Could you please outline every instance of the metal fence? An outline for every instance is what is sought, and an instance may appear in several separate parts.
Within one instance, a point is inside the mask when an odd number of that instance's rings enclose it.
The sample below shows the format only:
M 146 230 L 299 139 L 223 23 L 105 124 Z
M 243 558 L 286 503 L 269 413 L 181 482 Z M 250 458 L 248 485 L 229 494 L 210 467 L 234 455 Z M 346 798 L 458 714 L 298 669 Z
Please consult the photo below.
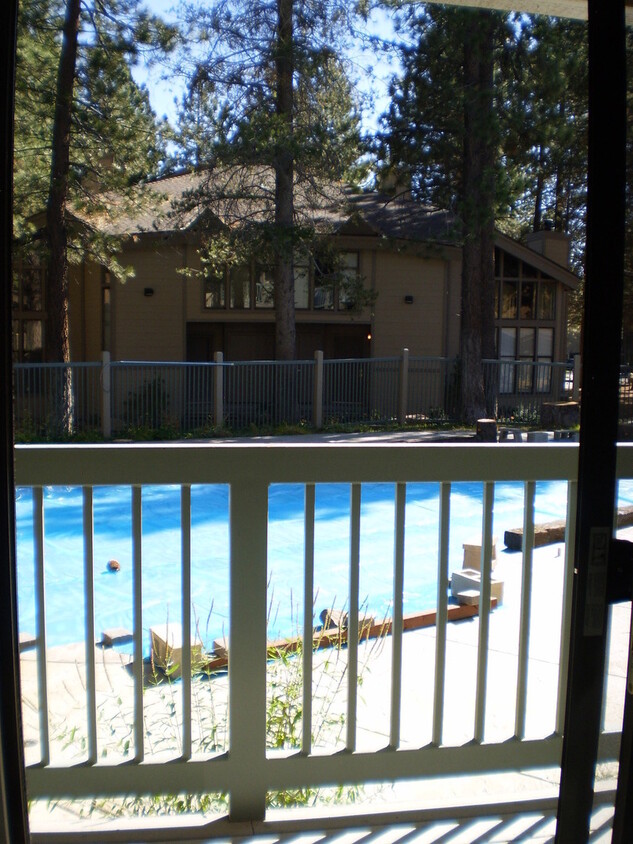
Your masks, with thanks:
M 102 363 L 74 363 L 69 365 L 54 364 L 20 364 L 14 366 L 14 419 L 16 430 L 27 436 L 53 436 L 59 433 L 59 404 L 63 391 L 63 384 L 70 370 L 73 400 L 73 425 L 76 431 L 102 430 L 101 410 L 102 394 Z
M 566 362 L 548 362 L 489 360 L 484 362 L 484 380 L 488 412 L 500 422 L 523 424 L 539 424 L 542 417 L 543 404 L 571 398 L 573 393 L 573 369 Z
M 76 434 L 102 433 L 105 438 L 196 434 L 204 437 L 214 429 L 244 430 L 305 422 L 318 428 L 325 424 L 413 424 L 455 421 L 459 418 L 460 380 L 457 359 L 410 356 L 405 348 L 400 357 L 338 360 L 324 360 L 320 352 L 310 361 L 278 362 L 274 361 L 226 362 L 218 354 L 214 362 L 111 362 L 105 353 L 103 363 L 43 364 L 21 364 L 14 367 L 15 423 L 19 438 L 56 438 L 60 433 L 60 400 L 63 382 L 70 371 L 73 402 L 73 426 Z M 488 413 L 502 423 L 539 424 L 545 404 L 573 397 L 573 371 L 566 363 L 507 361 L 485 361 L 484 374 Z M 622 418 L 633 417 L 633 395 L 628 377 L 622 389 Z

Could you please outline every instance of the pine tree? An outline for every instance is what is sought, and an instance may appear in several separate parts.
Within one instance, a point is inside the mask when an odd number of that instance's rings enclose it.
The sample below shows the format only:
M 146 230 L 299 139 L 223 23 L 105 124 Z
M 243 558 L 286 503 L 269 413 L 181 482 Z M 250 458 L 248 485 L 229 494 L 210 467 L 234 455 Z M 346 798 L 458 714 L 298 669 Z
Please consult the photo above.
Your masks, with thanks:
M 129 65 L 140 49 L 165 50 L 174 38 L 174 31 L 143 11 L 136 0 L 112 0 L 81 5 L 81 0 L 68 0 L 63 7 L 54 0 L 30 0 L 23 4 L 19 35 L 20 55 L 16 93 L 17 130 L 16 135 L 17 233 L 26 233 L 25 222 L 34 209 L 32 203 L 45 197 L 46 225 L 43 234 L 42 260 L 46 262 L 46 351 L 49 361 L 70 362 L 68 311 L 68 262 L 91 256 L 124 277 L 126 271 L 116 262 L 117 241 L 103 237 L 90 223 L 91 216 L 114 214 L 145 201 L 139 182 L 150 174 L 164 156 L 159 129 L 145 93 L 133 83 Z M 67 368 L 59 392 L 59 422 L 63 431 L 72 430 L 72 389 L 70 372 Z M 39 119 L 34 121 L 29 111 L 32 106 Z M 36 48 L 28 46 L 34 33 Z M 43 59 L 41 71 L 34 63 Z M 28 173 L 29 161 L 37 165 Z M 42 80 L 34 87 L 30 79 Z M 33 188 L 27 199 L 26 187 Z
M 501 122 L 499 113 L 506 109 L 505 92 L 498 79 L 502 63 L 508 63 L 508 47 L 514 37 L 505 17 L 488 11 L 429 6 L 408 11 L 405 20 L 413 44 L 402 48 L 403 75 L 391 85 L 392 102 L 378 139 L 378 154 L 384 166 L 410 182 L 413 196 L 422 202 L 451 210 L 455 215 L 454 238 L 462 244 L 462 317 L 460 347 L 460 371 L 462 418 L 469 423 L 486 414 L 486 394 L 482 360 L 495 354 L 494 322 L 493 249 L 494 222 L 499 209 L 507 203 L 509 183 L 515 172 L 498 156 L 505 134 L 511 132 L 511 121 Z
M 187 17 L 193 29 L 192 41 L 206 49 L 203 59 L 197 58 L 183 105 L 182 162 L 206 168 L 207 180 L 192 199 L 224 222 L 203 245 L 202 254 L 206 267 L 220 269 L 225 263 L 237 265 L 256 253 L 260 265 L 272 275 L 276 321 L 276 354 L 279 359 L 295 358 L 294 259 L 316 237 L 312 219 L 305 213 L 307 204 L 328 204 L 332 184 L 346 177 L 359 154 L 358 116 L 344 64 L 331 44 L 340 44 L 348 25 L 346 6 L 338 0 L 255 0 L 219 0 L 215 3 L 188 7 Z

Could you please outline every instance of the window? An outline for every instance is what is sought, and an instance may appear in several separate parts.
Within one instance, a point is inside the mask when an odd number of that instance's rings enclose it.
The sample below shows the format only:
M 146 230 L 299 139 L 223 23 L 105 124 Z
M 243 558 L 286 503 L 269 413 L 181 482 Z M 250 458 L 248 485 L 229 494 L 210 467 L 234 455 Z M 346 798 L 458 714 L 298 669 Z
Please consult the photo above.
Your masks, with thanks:
M 314 284 L 313 307 L 316 310 L 334 310 L 334 304 L 335 271 L 331 255 L 317 255 L 314 260 Z
M 264 270 L 260 270 L 256 284 L 255 297 L 255 308 L 273 308 L 274 304 L 274 282 L 272 272 Z
M 313 306 L 315 310 L 347 310 L 352 309 L 355 305 L 355 287 L 358 279 L 359 259 L 359 253 L 354 251 L 345 251 L 335 255 L 328 253 L 316 256 L 314 262 L 314 295 Z
M 205 279 L 204 284 L 204 305 L 205 309 L 222 309 L 226 307 L 225 292 L 225 279 L 220 276 L 212 276 Z
M 497 248 L 495 253 L 496 294 L 498 327 L 497 346 L 499 359 L 508 363 L 500 366 L 500 393 L 550 393 L 552 381 L 551 364 L 554 357 L 554 323 L 556 311 L 556 282 L 533 266 Z
M 517 282 L 507 281 L 503 281 L 502 286 L 501 309 L 500 316 L 505 319 L 517 319 L 518 288 Z
M 245 265 L 244 266 L 231 268 L 229 275 L 230 297 L 230 307 L 234 309 L 249 309 L 251 305 L 250 274 L 250 270 L 249 266 Z
M 536 311 L 535 305 L 536 297 L 536 285 L 532 282 L 522 282 L 521 289 L 520 318 L 523 320 L 530 320 L 534 319 Z
M 339 309 L 346 310 L 352 309 L 355 305 L 356 300 L 355 293 L 355 289 L 358 278 L 359 260 L 359 256 L 358 252 L 344 252 L 342 255 L 342 265 L 340 270 L 338 292 L 338 303 Z
M 314 257 L 307 252 L 295 255 L 294 265 L 294 303 L 297 310 L 331 311 L 336 310 L 345 311 L 354 308 L 356 303 L 356 292 L 359 276 L 359 252 L 345 251 L 340 253 L 325 252 Z M 272 270 L 254 265 L 245 265 L 228 269 L 225 275 L 209 276 L 203 280 L 203 309 L 208 310 L 221 310 L 272 309 L 274 305 L 274 282 Z
M 309 263 L 307 259 L 304 260 L 296 259 L 294 269 L 295 293 L 295 307 L 298 309 L 307 309 L 309 305 L 310 275 L 309 270 Z
M 538 317 L 541 320 L 553 320 L 555 317 L 555 299 L 556 287 L 554 282 L 542 281 L 539 286 Z
M 17 263 L 12 286 L 12 345 L 15 361 L 27 363 L 40 363 L 44 358 L 44 287 L 45 269 L 32 259 Z

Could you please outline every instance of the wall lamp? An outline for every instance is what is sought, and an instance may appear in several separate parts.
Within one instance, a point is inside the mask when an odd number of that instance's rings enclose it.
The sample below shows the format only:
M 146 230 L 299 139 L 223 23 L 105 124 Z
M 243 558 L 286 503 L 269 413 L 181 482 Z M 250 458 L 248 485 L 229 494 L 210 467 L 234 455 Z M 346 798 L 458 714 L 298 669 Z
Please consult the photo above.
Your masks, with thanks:
M 409 295 L 405 295 L 404 300 L 405 303 L 408 304 L 413 304 L 414 300 L 414 299 L 413 295 L 407 294 Z
M 145 289 L 144 287 L 144 296 L 146 297 L 150 297 L 154 295 L 154 288 L 150 287 L 146 287 Z

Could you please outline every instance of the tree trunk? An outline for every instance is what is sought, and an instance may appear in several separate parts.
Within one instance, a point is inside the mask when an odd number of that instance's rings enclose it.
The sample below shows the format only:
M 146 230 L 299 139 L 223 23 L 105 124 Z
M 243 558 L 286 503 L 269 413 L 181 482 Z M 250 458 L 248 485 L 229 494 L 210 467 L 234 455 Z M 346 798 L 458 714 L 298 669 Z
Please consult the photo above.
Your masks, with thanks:
M 532 230 L 535 232 L 540 231 L 541 227 L 542 213 L 543 190 L 544 186 L 543 181 L 544 158 L 542 145 L 539 148 L 539 166 L 538 170 L 534 201 L 534 213 Z
M 66 207 L 68 191 L 69 159 L 71 120 L 80 13 L 80 0 L 67 0 L 57 83 L 52 145 L 51 175 L 47 207 L 48 260 L 46 294 L 47 322 L 46 351 L 48 361 L 70 364 L 70 347 L 68 305 L 68 279 Z M 61 377 L 56 398 L 56 424 L 61 426 L 62 432 L 71 433 L 73 424 L 72 380 L 70 368 L 65 368 Z
M 276 112 L 279 118 L 280 134 L 275 156 L 275 199 L 276 249 L 274 275 L 274 287 L 276 326 L 276 358 L 280 360 L 294 360 L 296 352 L 293 252 L 294 200 L 293 105 L 293 0 L 277 0 L 278 34 L 275 59 L 276 79 Z
M 493 54 L 494 18 L 487 11 L 472 12 L 472 26 L 467 28 L 464 46 L 464 140 L 462 218 L 464 243 L 462 260 L 461 390 L 462 418 L 468 425 L 494 411 L 494 389 L 487 400 L 483 358 L 493 358 L 495 353 L 494 282 L 493 276 L 495 165 L 493 98 Z

